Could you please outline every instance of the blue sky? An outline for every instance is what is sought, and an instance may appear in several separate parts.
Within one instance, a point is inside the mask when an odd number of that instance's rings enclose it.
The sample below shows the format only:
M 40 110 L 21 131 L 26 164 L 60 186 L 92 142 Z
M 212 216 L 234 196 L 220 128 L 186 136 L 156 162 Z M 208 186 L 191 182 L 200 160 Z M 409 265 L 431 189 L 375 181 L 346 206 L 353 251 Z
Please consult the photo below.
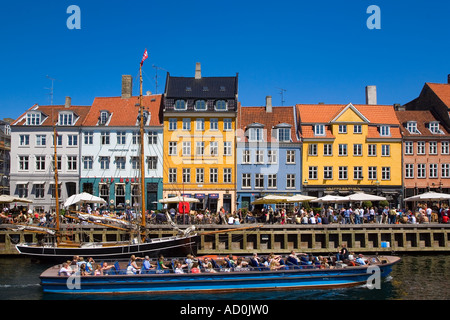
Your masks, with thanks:
M 50 104 L 49 94 L 50 81 L 47 76 L 57 79 L 54 83 L 54 104 L 63 104 L 65 96 L 71 96 L 73 105 L 90 105 L 96 96 L 120 96 L 122 74 L 131 74 L 134 78 L 134 93 L 138 93 L 139 62 L 146 47 L 150 57 L 144 64 L 144 91 L 155 91 L 155 65 L 168 71 L 174 76 L 194 76 L 195 62 L 201 62 L 203 76 L 232 76 L 239 72 L 239 99 L 244 106 L 264 105 L 266 95 L 272 95 L 274 105 L 281 105 L 280 87 L 285 89 L 284 106 L 299 103 L 365 103 L 365 85 L 377 85 L 379 104 L 405 103 L 417 97 L 425 82 L 445 83 L 450 72 L 450 26 L 448 20 L 450 2 L 441 0 L 415 1 L 392 0 L 300 1 L 234 1 L 141 1 L 27 0 L 3 2 L 0 7 L 0 88 L 0 118 L 15 118 L 35 103 L 43 105 Z M 69 5 L 78 5 L 81 10 L 81 30 L 69 30 L 65 24 L 70 15 L 66 12 Z M 381 10 L 381 30 L 369 30 L 365 24 L 370 15 L 365 12 L 370 5 L 377 5 Z M 158 73 L 158 93 L 163 92 L 166 72 L 161 69 Z

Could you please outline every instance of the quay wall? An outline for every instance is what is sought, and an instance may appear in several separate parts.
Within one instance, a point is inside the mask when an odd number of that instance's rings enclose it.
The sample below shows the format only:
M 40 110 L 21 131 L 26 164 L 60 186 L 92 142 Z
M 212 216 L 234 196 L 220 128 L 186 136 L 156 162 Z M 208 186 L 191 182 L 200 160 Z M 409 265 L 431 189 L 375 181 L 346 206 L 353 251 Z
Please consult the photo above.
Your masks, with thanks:
M 360 253 L 425 252 L 450 253 L 450 225 L 438 224 L 398 225 L 381 224 L 341 225 L 332 224 L 330 225 L 263 225 L 259 228 L 243 230 L 236 230 L 232 232 L 219 232 L 233 228 L 238 229 L 248 225 L 233 226 L 223 225 L 196 225 L 197 232 L 202 234 L 199 246 L 198 254 L 234 254 L 241 255 L 255 253 L 288 253 L 292 250 L 309 253 L 336 253 L 340 244 L 345 244 L 351 252 Z M 62 225 L 62 234 L 75 241 L 123 241 L 128 239 L 128 234 L 120 231 L 99 226 Z M 18 254 L 14 246 L 18 242 L 36 242 L 37 233 L 22 231 L 12 231 L 0 225 L 0 255 L 9 255 Z M 151 231 L 150 238 L 155 238 L 175 235 L 176 231 L 167 225 L 153 225 L 148 227 Z

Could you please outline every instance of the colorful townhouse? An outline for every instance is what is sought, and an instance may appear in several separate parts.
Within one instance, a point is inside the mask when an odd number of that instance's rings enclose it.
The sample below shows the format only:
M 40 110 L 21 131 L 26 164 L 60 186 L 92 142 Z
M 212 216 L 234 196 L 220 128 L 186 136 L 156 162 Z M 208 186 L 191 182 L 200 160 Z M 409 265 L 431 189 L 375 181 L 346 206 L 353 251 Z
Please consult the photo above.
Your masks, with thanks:
M 145 179 L 145 188 L 146 210 L 153 210 L 163 208 L 157 201 L 162 198 L 163 158 L 162 146 L 163 140 L 163 133 L 161 95 L 144 95 L 142 101 L 145 107 L 144 116 L 144 155 L 145 177 L 141 177 L 140 162 L 140 143 L 139 120 L 139 96 L 132 96 L 132 76 L 125 75 L 122 79 L 122 95 L 118 97 L 96 97 L 82 125 L 80 140 L 82 151 L 80 158 L 80 190 L 102 197 L 112 209 L 119 210 L 127 208 L 136 208 L 141 206 L 141 179 Z
M 164 145 L 163 149 L 164 159 L 164 197 L 183 195 L 187 197 L 197 198 L 199 202 L 193 205 L 191 209 L 202 210 L 207 208 L 215 213 L 223 207 L 228 213 L 236 209 L 236 188 L 235 184 L 236 170 L 236 141 L 235 137 L 238 91 L 238 76 L 228 77 L 203 77 L 201 71 L 201 65 L 197 63 L 194 77 L 174 77 L 167 73 L 163 104 L 164 108 Z
M 54 168 L 54 131 L 56 128 L 57 136 L 56 144 L 59 200 L 63 201 L 72 195 L 78 193 L 79 187 L 79 177 L 81 150 L 81 142 L 80 129 L 91 106 L 71 106 L 71 100 L 68 96 L 64 105 L 41 106 L 36 104 L 30 108 L 11 124 L 11 148 L 10 195 L 28 198 L 33 201 L 28 207 L 37 212 L 45 212 L 56 209 L 56 196 Z
M 386 196 L 391 203 L 396 205 L 402 201 L 402 142 L 399 124 L 393 106 L 389 105 L 378 105 L 372 104 L 360 105 L 346 104 L 348 105 L 300 104 L 296 106 L 299 131 L 303 144 L 303 162 L 302 166 L 304 194 L 319 197 L 329 194 L 346 195 L 356 192 L 362 192 Z
M 237 139 L 237 156 L 236 160 L 237 166 L 237 196 L 238 208 L 244 208 L 253 209 L 251 203 L 258 198 L 268 195 L 278 195 L 289 196 L 300 194 L 302 190 L 301 162 L 302 164 L 301 142 L 298 136 L 295 113 L 295 108 L 291 106 L 284 107 L 272 106 L 272 99 L 269 95 L 266 99 L 266 105 L 257 107 L 239 107 L 237 120 L 238 124 Z
M 450 133 L 429 110 L 423 110 L 411 111 L 400 110 L 395 112 L 401 126 L 401 130 L 403 138 L 403 174 L 404 196 L 405 198 L 430 191 L 450 193 Z

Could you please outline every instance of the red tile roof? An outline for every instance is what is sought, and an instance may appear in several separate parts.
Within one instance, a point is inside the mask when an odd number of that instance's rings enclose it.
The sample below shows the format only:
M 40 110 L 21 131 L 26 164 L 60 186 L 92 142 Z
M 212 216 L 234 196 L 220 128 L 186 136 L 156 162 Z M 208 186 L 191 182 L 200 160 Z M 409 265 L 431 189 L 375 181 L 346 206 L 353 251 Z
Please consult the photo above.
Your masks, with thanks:
M 450 107 L 450 84 L 444 84 L 430 83 L 426 83 L 428 86 L 439 98 L 447 107 Z
M 35 104 L 14 121 L 11 125 L 18 126 L 25 125 L 27 112 L 32 111 L 39 111 L 46 115 L 46 119 L 42 122 L 40 126 L 52 126 L 56 124 L 58 120 L 59 111 L 72 111 L 79 117 L 76 122 L 74 126 L 80 126 L 83 122 L 85 120 L 86 116 L 89 112 L 90 106 L 75 106 L 73 105 L 66 109 L 64 105 L 58 105 L 42 106 Z
M 120 97 L 97 97 L 95 98 L 90 111 L 82 125 L 85 126 L 97 126 L 99 116 L 101 111 L 108 111 L 111 115 L 108 126 L 135 126 L 139 112 L 139 108 L 135 105 L 139 103 L 139 96 L 134 96 L 127 99 L 123 99 Z M 149 96 L 143 96 L 143 104 L 150 113 L 151 117 L 149 125 L 152 126 L 162 126 L 163 124 L 161 100 L 162 102 L 162 95 L 153 95 Z
M 433 137 L 440 137 L 440 136 L 448 138 L 450 134 L 444 127 L 445 126 L 440 125 L 440 129 L 443 131 L 443 135 L 439 134 L 435 134 L 431 133 L 427 127 L 427 124 L 434 121 L 438 121 L 433 115 L 431 111 L 427 110 L 408 110 L 406 111 L 396 111 L 396 115 L 399 120 L 401 126 L 400 127 L 403 136 L 408 137 L 422 137 L 426 136 Z M 416 121 L 418 130 L 421 134 L 413 134 L 408 131 L 406 127 L 408 121 Z

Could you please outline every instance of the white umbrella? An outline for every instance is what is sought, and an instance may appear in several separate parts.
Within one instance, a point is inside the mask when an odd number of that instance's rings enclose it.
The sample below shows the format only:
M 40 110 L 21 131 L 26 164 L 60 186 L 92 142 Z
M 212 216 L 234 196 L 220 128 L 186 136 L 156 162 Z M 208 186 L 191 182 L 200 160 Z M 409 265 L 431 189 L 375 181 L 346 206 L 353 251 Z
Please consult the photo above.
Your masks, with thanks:
M 161 199 L 160 198 L 159 203 L 176 203 L 183 202 L 196 203 L 200 202 L 198 199 L 194 198 L 179 196 L 174 197 Z
M 430 191 L 425 193 L 414 196 L 404 199 L 404 201 L 409 201 L 436 200 L 448 200 L 450 199 L 450 195 L 448 194 L 442 193 L 438 193 Z
M 295 195 L 287 198 L 286 202 L 290 203 L 294 202 L 294 203 L 298 202 L 302 202 L 309 201 L 317 199 L 317 197 L 308 196 L 299 194 L 300 195 Z
M 8 195 L 0 195 L 0 203 L 8 203 L 17 202 L 32 203 L 32 200 L 31 200 L 24 198 L 17 197 Z
M 386 200 L 386 197 L 383 197 L 369 194 L 361 193 L 354 193 L 356 194 L 349 195 L 348 198 L 351 201 L 379 201 Z
M 326 196 L 313 200 L 310 202 L 320 203 L 329 202 L 333 203 L 340 202 L 347 202 L 349 201 L 348 197 L 337 196 L 333 195 L 326 195 Z
M 257 199 L 250 204 L 267 204 L 284 203 L 288 201 L 286 200 L 290 197 L 285 196 L 267 195 L 267 196 Z
M 82 193 L 73 195 L 67 199 L 64 203 L 64 207 L 68 207 L 75 204 L 82 203 L 95 203 L 106 204 L 107 202 L 103 199 L 101 198 L 85 192 Z

